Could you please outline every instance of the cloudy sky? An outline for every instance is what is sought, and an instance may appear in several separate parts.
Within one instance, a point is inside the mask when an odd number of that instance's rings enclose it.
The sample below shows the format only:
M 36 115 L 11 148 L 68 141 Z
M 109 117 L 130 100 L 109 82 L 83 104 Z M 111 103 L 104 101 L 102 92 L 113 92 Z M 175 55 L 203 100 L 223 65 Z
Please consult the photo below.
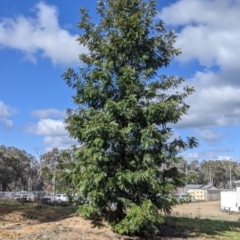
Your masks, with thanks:
M 79 8 L 83 6 L 90 10 L 90 14 L 97 23 L 98 19 L 95 13 L 96 0 L 72 0 L 70 4 L 63 0 L 29 1 L 23 1 L 9 0 L 0 2 L 0 62 L 1 66 L 0 77 L 0 145 L 13 146 L 34 154 L 34 149 L 49 150 L 54 147 L 63 148 L 69 147 L 77 141 L 70 139 L 63 123 L 66 108 L 74 108 L 71 98 L 72 92 L 63 81 L 61 76 L 67 67 L 75 67 L 79 65 L 78 54 L 87 51 L 84 47 L 79 45 L 75 38 L 80 33 L 76 25 L 80 19 Z M 163 20 L 167 28 L 174 29 L 178 36 L 176 47 L 180 47 L 183 53 L 164 71 L 169 74 L 185 77 L 188 84 L 195 87 L 196 92 L 186 100 L 191 107 L 188 113 L 174 129 L 176 136 L 196 136 L 199 140 L 199 148 L 181 153 L 187 160 L 220 159 L 231 158 L 240 161 L 240 145 L 239 140 L 240 126 L 240 31 L 240 0 L 181 0 L 177 1 L 161 0 L 158 1 L 159 18 Z

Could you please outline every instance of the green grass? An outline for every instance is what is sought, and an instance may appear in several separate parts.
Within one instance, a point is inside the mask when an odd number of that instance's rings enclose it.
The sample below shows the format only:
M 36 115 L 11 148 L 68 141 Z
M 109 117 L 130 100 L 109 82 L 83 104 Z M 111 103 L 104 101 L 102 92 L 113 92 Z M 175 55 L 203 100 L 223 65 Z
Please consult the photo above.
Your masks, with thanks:
M 21 202 L 16 201 L 4 200 L 0 200 L 0 216 L 2 212 L 3 213 L 10 213 L 15 211 L 19 211 L 23 212 L 24 215 L 29 216 L 36 215 L 41 215 L 41 212 L 46 212 L 46 219 L 49 217 L 49 219 L 53 219 L 55 217 L 60 219 L 64 217 L 66 217 L 72 214 L 77 212 L 78 207 L 76 206 L 65 206 L 53 205 L 43 204 L 37 203 L 39 204 L 33 203 L 26 203 L 22 204 Z M 47 211 L 51 214 L 48 216 Z
M 220 239 L 225 240 L 240 239 L 240 222 L 225 221 L 214 219 L 201 219 L 197 218 L 177 217 L 166 217 L 165 220 L 166 225 L 170 227 L 184 231 L 189 238 L 192 239 L 196 238 L 197 239 Z
M 37 204 L 35 203 L 26 203 L 22 204 L 21 202 L 14 200 L 0 200 L 0 207 L 6 206 L 5 207 L 9 210 L 15 211 L 33 207 Z

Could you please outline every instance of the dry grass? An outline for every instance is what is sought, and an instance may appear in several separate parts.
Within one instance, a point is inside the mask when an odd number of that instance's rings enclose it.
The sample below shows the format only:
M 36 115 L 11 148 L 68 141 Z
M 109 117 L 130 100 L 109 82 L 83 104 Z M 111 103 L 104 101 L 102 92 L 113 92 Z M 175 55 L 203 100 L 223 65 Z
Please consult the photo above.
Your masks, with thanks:
M 113 233 L 107 225 L 103 223 L 101 226 L 94 226 L 90 220 L 86 220 L 74 213 L 78 210 L 74 207 L 49 206 L 45 205 L 37 206 L 28 203 L 23 205 L 16 202 L 7 204 L 6 202 L 0 205 L 0 239 L 28 239 L 35 240 L 39 239 L 58 240 L 91 240 L 95 239 L 104 240 L 121 239 L 118 234 Z
M 208 239 L 231 240 L 235 239 L 238 240 L 240 239 L 240 213 L 225 213 L 220 211 L 220 201 L 213 201 L 211 202 L 202 202 L 185 204 L 176 206 L 173 210 L 171 216 L 165 218 L 165 222 L 169 225 L 180 229 L 184 229 L 187 233 L 187 239 L 196 239 L 203 240 Z
M 28 240 L 36 240 L 40 239 L 51 240 L 126 240 L 140 239 L 135 237 L 122 236 L 111 231 L 107 224 L 103 222 L 95 225 L 90 220 L 86 220 L 77 215 L 75 207 L 43 206 L 37 206 L 33 204 L 24 204 L 13 202 L 0 202 L 0 240 Z M 154 239 L 195 239 L 193 240 L 218 239 L 225 240 L 240 239 L 240 231 L 239 214 L 230 214 L 220 212 L 220 202 L 205 202 L 203 203 L 193 203 L 181 205 L 174 208 L 171 216 L 167 216 L 165 223 L 159 227 L 159 235 Z
M 171 215 L 174 216 L 186 217 L 191 218 L 209 219 L 216 220 L 237 221 L 239 221 L 240 217 L 240 213 L 225 213 L 220 210 L 220 201 L 212 201 L 208 202 L 200 202 L 185 204 L 179 205 L 174 208 Z

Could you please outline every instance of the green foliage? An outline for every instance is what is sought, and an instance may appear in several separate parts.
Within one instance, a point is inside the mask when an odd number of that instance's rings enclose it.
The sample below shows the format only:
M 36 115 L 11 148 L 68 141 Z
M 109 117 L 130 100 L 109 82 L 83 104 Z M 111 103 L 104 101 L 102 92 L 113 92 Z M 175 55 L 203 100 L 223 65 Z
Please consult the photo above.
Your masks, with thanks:
M 230 221 L 230 217 L 229 220 L 225 221 L 221 218 L 218 216 L 214 219 L 205 219 L 182 217 L 174 217 L 168 216 L 164 218 L 167 225 L 167 226 L 171 226 L 173 229 L 177 229 L 185 235 L 181 238 L 184 239 L 191 239 L 193 235 L 197 235 L 197 239 L 222 239 L 227 240 L 238 239 L 239 237 L 239 233 L 240 229 L 239 226 L 239 222 L 235 221 Z
M 82 217 L 89 218 L 95 218 L 99 217 L 98 211 L 97 210 L 95 206 L 88 204 L 82 204 L 84 205 L 80 206 L 79 210 L 78 210 L 81 214 Z
M 238 167 L 238 163 L 231 160 L 232 161 L 226 160 L 207 160 L 209 161 L 203 160 L 199 166 L 198 181 L 201 181 L 206 184 L 210 182 L 215 186 L 219 188 L 230 188 L 230 171 L 231 173 L 232 180 L 238 180 L 240 175 L 240 172 Z
M 38 165 L 34 157 L 23 150 L 18 149 L 14 147 L 6 147 L 2 145 L 0 148 L 0 187 L 1 191 L 28 190 L 29 184 L 28 179 L 32 179 L 31 187 L 36 190 L 36 182 L 33 181 L 33 179 L 37 179 L 38 171 Z
M 161 216 L 158 212 L 158 210 L 154 204 L 149 200 L 144 199 L 141 205 L 137 205 L 133 204 L 129 211 L 126 213 L 126 217 L 119 223 L 113 228 L 119 233 L 122 234 L 135 234 L 147 236 L 151 236 L 157 233 L 158 232 L 157 225 L 163 222 L 163 218 Z
M 176 37 L 172 31 L 167 31 L 161 21 L 157 21 L 156 1 L 130 0 L 107 0 L 106 2 L 98 1 L 97 10 L 101 18 L 99 24 L 92 23 L 86 9 L 80 9 L 82 17 L 78 26 L 85 32 L 77 38 L 80 43 L 87 47 L 89 51 L 87 54 L 80 54 L 81 66 L 78 73 L 72 69 L 67 69 L 63 76 L 66 83 L 77 92 L 73 97 L 73 101 L 77 106 L 77 110 L 68 109 L 68 116 L 65 121 L 71 137 L 76 138 L 82 145 L 75 153 L 75 161 L 69 174 L 71 181 L 81 196 L 88 200 L 89 208 L 82 206 L 82 211 L 88 216 L 92 215 L 93 205 L 99 216 L 108 220 L 119 232 L 137 233 L 142 232 L 147 235 L 149 231 L 154 230 L 161 217 L 153 213 L 157 209 L 168 213 L 176 202 L 171 196 L 171 192 L 178 186 L 183 184 L 183 178 L 184 174 L 178 171 L 176 164 L 182 160 L 178 154 L 185 149 L 194 147 L 198 144 L 195 138 L 189 138 L 185 141 L 180 138 L 173 138 L 173 132 L 169 125 L 177 123 L 190 107 L 183 100 L 194 91 L 191 87 L 179 88 L 185 79 L 159 74 L 159 69 L 168 66 L 174 57 L 180 53 L 179 49 L 173 47 Z M 111 204 L 116 202 L 116 207 L 112 209 Z M 133 222 L 133 226 L 127 223 Z
M 74 167 L 74 163 L 73 158 L 74 149 L 75 148 L 71 149 L 60 150 L 56 148 L 54 148 L 50 151 L 45 153 L 41 156 L 41 175 L 43 179 L 45 187 L 45 189 L 52 191 L 64 193 L 69 193 L 69 195 L 70 203 L 72 199 L 73 201 L 73 194 L 75 194 L 74 189 L 74 182 L 72 181 L 72 177 L 69 173 L 73 168 Z

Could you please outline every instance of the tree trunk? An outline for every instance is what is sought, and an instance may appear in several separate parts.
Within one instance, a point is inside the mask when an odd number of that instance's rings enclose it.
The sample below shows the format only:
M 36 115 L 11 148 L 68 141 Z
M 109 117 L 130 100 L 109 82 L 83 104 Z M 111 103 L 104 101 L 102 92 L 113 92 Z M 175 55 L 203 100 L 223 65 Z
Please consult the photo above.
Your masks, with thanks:
M 6 182 L 2 182 L 2 190 L 4 193 L 7 189 L 7 183 Z

